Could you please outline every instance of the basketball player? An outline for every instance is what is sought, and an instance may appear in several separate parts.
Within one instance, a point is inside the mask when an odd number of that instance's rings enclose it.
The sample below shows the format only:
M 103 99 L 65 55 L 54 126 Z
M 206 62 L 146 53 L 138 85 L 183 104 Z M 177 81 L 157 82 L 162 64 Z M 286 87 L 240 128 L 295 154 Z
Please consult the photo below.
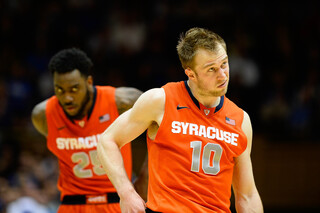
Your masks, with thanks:
M 248 114 L 236 105 L 225 96 L 229 81 L 229 69 L 226 45 L 223 39 L 213 32 L 202 28 L 192 28 L 182 35 L 177 47 L 179 57 L 188 80 L 174 83 L 169 83 L 161 88 L 152 89 L 141 95 L 133 107 L 118 118 L 101 136 L 97 149 L 99 157 L 111 181 L 114 185 L 120 197 L 120 204 L 123 212 L 144 212 L 147 206 L 146 212 L 195 212 L 199 213 L 218 212 L 230 212 L 231 185 L 233 186 L 235 197 L 235 204 L 238 212 L 263 212 L 263 206 L 255 184 L 250 156 L 252 141 L 252 128 Z M 119 149 L 127 143 L 142 133 L 146 129 L 148 129 L 149 183 L 147 204 L 141 199 L 128 178 L 125 171 Z
M 110 212 L 120 212 L 119 198 L 115 189 L 105 173 L 98 159 L 96 149 L 100 135 L 119 115 L 131 107 L 142 92 L 134 88 L 122 87 L 116 88 L 109 86 L 94 86 L 93 82 L 93 78 L 90 72 L 93 65 L 91 60 L 82 50 L 74 48 L 62 50 L 52 57 L 49 64 L 49 70 L 53 75 L 53 79 L 55 95 L 35 106 L 32 112 L 32 121 L 36 129 L 47 138 L 47 145 L 50 151 L 58 158 L 60 171 L 59 173 L 58 188 L 61 193 L 61 203 L 58 212 L 66 212 L 70 213 L 75 212 L 91 213 Z M 122 147 L 121 152 L 123 158 L 126 175 L 131 178 L 132 169 L 131 148 L 130 143 Z M 144 183 L 142 180 L 138 183 Z

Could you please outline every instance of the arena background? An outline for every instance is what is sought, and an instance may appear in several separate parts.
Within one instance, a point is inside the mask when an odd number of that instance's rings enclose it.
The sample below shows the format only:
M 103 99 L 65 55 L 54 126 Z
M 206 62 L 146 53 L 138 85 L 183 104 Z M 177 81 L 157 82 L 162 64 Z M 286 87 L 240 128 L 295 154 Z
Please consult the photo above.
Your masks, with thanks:
M 179 62 L 175 47 L 180 33 L 192 27 L 204 27 L 219 33 L 227 41 L 231 70 L 231 80 L 227 96 L 249 113 L 252 120 L 254 135 L 252 158 L 256 183 L 265 207 L 265 212 L 320 212 L 320 142 L 319 138 L 320 106 L 320 86 L 319 82 L 320 60 L 320 1 L 258 1 L 247 3 L 240 1 L 230 1 L 162 0 L 149 1 L 145 0 L 132 1 L 76 0 L 45 1 L 25 0 L 0 0 L 0 196 L 0 212 L 5 212 L 9 206 L 18 206 L 24 202 L 37 202 L 34 213 L 41 203 L 50 212 L 55 212 L 59 196 L 56 189 L 57 167 L 56 159 L 46 150 L 45 139 L 36 132 L 31 123 L 30 116 L 31 110 L 34 105 L 53 94 L 51 74 L 47 70 L 48 61 L 52 55 L 63 48 L 78 47 L 87 52 L 94 62 L 94 84 L 106 84 L 114 86 L 133 86 L 144 91 L 154 87 L 159 87 L 169 81 L 177 81 L 186 79 Z M 134 148 L 141 152 L 144 145 L 139 144 Z M 142 159 L 137 158 L 134 165 L 135 170 Z

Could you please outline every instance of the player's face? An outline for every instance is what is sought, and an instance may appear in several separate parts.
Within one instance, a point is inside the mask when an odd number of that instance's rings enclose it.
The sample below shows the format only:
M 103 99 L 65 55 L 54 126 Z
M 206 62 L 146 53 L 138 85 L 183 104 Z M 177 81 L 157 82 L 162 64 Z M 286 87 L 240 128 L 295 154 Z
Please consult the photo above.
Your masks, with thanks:
M 86 113 L 84 111 L 90 100 L 90 92 L 89 88 L 92 87 L 92 79 L 90 75 L 87 79 L 77 70 L 73 70 L 72 72 L 61 74 L 55 72 L 53 76 L 54 86 L 56 97 L 58 98 L 59 102 L 66 114 L 67 114 L 72 118 L 78 119 L 83 117 Z
M 212 52 L 207 50 L 202 49 L 198 50 L 195 56 L 194 61 L 194 66 L 193 70 L 195 74 L 194 82 L 196 82 L 199 92 L 203 95 L 215 96 L 218 97 L 226 94 L 228 86 L 229 80 L 229 70 L 228 57 L 226 51 L 221 45 L 216 52 Z

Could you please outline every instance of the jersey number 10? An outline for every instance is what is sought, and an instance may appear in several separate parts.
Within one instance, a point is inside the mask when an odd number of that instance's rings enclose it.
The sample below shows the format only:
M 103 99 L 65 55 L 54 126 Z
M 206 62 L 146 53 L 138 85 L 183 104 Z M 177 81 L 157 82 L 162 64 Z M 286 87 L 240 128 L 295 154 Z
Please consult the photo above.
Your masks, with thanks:
M 222 148 L 219 144 L 209 143 L 208 143 L 204 146 L 202 154 L 202 169 L 205 174 L 213 175 L 217 175 L 219 173 L 220 169 L 220 161 L 223 149 Z M 191 142 L 190 143 L 190 147 L 193 148 L 192 157 L 191 171 L 195 172 L 199 172 L 200 166 L 201 156 L 202 146 L 202 142 L 200 141 L 193 141 Z M 213 158 L 211 158 L 212 153 L 213 154 Z M 212 163 L 211 164 L 210 159 L 212 159 Z

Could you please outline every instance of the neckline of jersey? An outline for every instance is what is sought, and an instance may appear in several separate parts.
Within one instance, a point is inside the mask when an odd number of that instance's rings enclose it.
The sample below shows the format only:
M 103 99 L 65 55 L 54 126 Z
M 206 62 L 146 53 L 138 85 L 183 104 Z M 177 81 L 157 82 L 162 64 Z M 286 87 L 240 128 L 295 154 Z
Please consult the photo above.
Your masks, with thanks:
M 188 85 L 187 80 L 185 80 L 184 83 L 187 90 L 192 100 L 198 108 L 200 111 L 201 107 L 200 109 L 200 104 L 198 100 L 195 98 L 191 91 L 190 87 Z M 224 95 L 220 97 L 220 101 L 218 105 L 215 108 L 215 109 L 214 113 L 218 112 L 222 107 L 224 102 Z

